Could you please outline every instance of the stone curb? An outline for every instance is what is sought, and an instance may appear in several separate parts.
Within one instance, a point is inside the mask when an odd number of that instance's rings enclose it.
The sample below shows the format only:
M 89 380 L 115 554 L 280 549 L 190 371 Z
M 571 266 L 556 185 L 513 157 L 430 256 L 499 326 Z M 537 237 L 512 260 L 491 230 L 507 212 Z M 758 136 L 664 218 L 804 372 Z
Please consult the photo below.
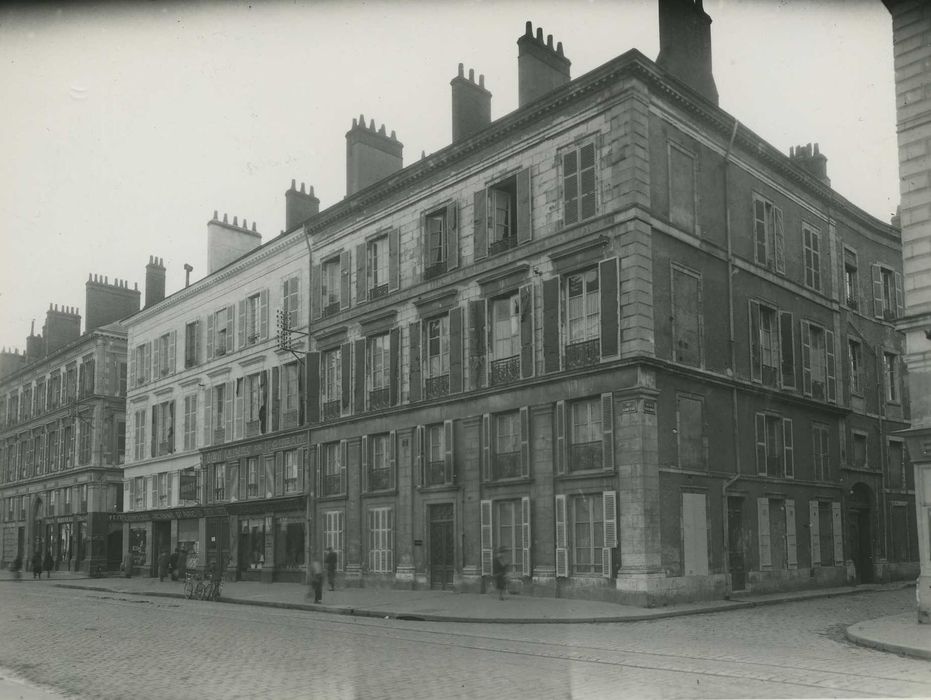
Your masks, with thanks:
M 907 645 L 877 640 L 854 631 L 858 627 L 864 623 L 857 623 L 846 628 L 845 635 L 850 641 L 860 645 L 891 653 L 895 653 L 917 658 L 927 659 L 931 660 L 931 650 L 907 646 Z

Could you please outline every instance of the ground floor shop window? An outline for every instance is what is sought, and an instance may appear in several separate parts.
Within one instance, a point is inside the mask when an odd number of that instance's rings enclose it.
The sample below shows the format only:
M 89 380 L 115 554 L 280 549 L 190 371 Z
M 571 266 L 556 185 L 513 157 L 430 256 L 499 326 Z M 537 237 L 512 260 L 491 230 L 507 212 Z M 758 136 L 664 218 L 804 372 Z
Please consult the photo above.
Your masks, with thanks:
M 144 566 L 146 561 L 147 534 L 145 528 L 131 528 L 129 540 L 130 545 L 129 550 L 132 563 L 133 566 Z
M 239 566 L 241 571 L 261 569 L 265 562 L 264 554 L 265 550 L 265 518 L 254 518 L 240 521 L 239 562 Z
M 304 567 L 305 531 L 305 523 L 303 517 L 299 516 L 283 517 L 277 520 L 275 558 L 276 569 L 299 569 Z

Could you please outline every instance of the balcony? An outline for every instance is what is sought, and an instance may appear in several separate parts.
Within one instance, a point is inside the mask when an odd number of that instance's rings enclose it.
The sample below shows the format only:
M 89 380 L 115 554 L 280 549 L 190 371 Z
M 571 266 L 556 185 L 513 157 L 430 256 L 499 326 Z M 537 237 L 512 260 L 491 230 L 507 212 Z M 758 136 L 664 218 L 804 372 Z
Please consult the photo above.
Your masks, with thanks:
M 252 420 L 245 423 L 245 435 L 247 438 L 256 436 L 261 434 L 261 420 Z
M 386 296 L 388 293 L 388 284 L 387 283 L 368 289 L 368 299 L 371 300 L 377 299 Z
M 427 280 L 433 279 L 442 275 L 447 271 L 445 261 L 441 261 L 426 266 L 424 272 L 424 279 Z
M 390 393 L 388 388 L 369 391 L 368 398 L 368 406 L 369 410 L 378 410 L 390 407 Z
M 500 386 L 509 384 L 519 380 L 521 372 L 520 356 L 514 356 L 492 361 L 490 368 L 490 384 L 493 386 Z
M 569 453 L 569 471 L 580 471 L 599 470 L 603 469 L 603 462 L 602 441 L 595 441 L 593 442 L 574 444 L 570 446 Z
M 331 401 L 325 401 L 323 404 L 323 420 L 326 421 L 338 419 L 341 415 L 341 401 L 339 399 Z
M 513 451 L 515 452 L 497 453 L 494 459 L 494 474 L 496 479 L 505 479 L 521 477 L 520 451 Z
M 322 496 L 335 496 L 345 493 L 345 488 L 343 478 L 344 473 L 342 472 L 335 474 L 325 474 L 322 478 Z
M 340 310 L 340 303 L 338 300 L 329 303 L 323 307 L 323 317 L 329 317 L 338 314 Z
M 437 377 L 427 378 L 425 382 L 425 399 L 431 399 L 444 397 L 449 394 L 449 375 L 443 375 Z
M 507 236 L 499 240 L 491 242 L 488 247 L 489 255 L 495 255 L 515 247 L 516 243 L 516 236 Z
M 435 461 L 428 461 L 425 468 L 425 485 L 432 486 L 442 485 L 448 483 L 446 471 L 446 464 L 445 460 L 439 460 Z
M 389 468 L 381 468 L 377 469 L 371 469 L 368 474 L 368 491 L 383 491 L 392 488 L 392 470 Z
M 565 351 L 566 369 L 572 369 L 595 365 L 600 362 L 600 338 L 595 338 L 590 340 L 573 343 L 566 346 Z

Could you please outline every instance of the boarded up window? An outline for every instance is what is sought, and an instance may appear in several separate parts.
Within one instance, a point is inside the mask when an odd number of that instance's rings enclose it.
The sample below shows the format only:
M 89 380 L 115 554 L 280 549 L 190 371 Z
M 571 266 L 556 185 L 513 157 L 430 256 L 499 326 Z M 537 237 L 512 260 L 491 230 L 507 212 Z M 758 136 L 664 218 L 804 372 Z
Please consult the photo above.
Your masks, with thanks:
M 708 575 L 708 544 L 706 510 L 706 494 L 682 493 L 682 519 L 684 575 Z
M 695 160 L 693 156 L 675 145 L 669 144 L 669 217 L 672 224 L 690 233 L 695 232 L 695 204 L 696 200 L 695 189 Z
M 698 367 L 701 363 L 702 303 L 701 294 L 701 276 L 673 266 L 672 273 L 673 330 L 673 356 L 675 361 Z
M 677 436 L 679 467 L 689 469 L 706 469 L 704 425 L 703 420 L 703 401 L 698 397 L 679 395 L 677 399 Z

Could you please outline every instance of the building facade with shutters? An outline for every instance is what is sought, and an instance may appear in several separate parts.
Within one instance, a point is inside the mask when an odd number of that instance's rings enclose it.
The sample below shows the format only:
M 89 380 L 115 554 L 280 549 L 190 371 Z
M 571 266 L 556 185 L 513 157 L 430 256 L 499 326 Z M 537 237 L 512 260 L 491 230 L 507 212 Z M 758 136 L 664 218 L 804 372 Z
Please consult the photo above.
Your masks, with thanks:
M 121 530 L 110 518 L 122 508 L 121 478 L 125 455 L 126 331 L 117 320 L 138 310 L 140 293 L 126 282 L 92 275 L 87 284 L 86 330 L 81 332 L 81 317 L 76 307 L 49 306 L 42 335 L 29 334 L 25 356 L 4 352 L 0 370 L 0 565 L 8 569 L 18 558 L 26 570 L 34 553 L 51 555 L 55 570 L 82 572 L 96 575 L 120 568 Z
M 126 320 L 129 336 L 128 447 L 123 487 L 126 512 L 122 515 L 126 560 L 136 573 L 155 575 L 160 553 L 178 551 L 188 569 L 222 569 L 227 577 L 260 580 L 304 580 L 306 501 L 304 494 L 303 359 L 301 335 L 307 327 L 308 248 L 300 231 L 277 237 L 263 244 L 255 228 L 216 215 L 208 224 L 208 275 L 167 297 L 150 299 L 143 310 Z M 293 333 L 293 349 L 284 351 L 278 344 L 278 319 L 284 317 Z
M 403 169 L 397 139 L 359 117 L 347 135 L 348 199 L 303 222 L 311 244 L 310 339 L 307 363 L 309 529 L 314 557 L 332 545 L 347 584 L 480 590 L 489 583 L 493 552 L 503 547 L 513 576 L 525 592 L 646 603 L 907 577 L 916 574 L 914 490 L 900 439 L 891 435 L 908 421 L 897 318 L 902 312 L 900 231 L 868 215 L 829 188 L 824 156 L 807 145 L 782 154 L 718 107 L 710 63 L 710 20 L 697 2 L 660 2 L 661 53 L 656 63 L 633 50 L 573 81 L 564 51 L 529 26 L 518 42 L 520 105 L 513 113 L 490 122 L 490 92 L 471 73 L 453 78 L 453 144 Z

